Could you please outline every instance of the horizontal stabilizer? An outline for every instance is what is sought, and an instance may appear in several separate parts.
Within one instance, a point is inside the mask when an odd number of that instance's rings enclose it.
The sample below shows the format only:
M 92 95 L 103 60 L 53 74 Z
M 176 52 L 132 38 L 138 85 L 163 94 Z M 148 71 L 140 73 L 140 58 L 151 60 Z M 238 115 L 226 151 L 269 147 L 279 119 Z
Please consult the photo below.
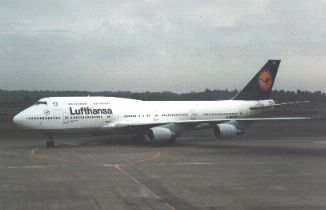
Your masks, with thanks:
M 278 106 L 290 105 L 297 104 L 306 103 L 310 103 L 310 101 L 296 101 L 294 102 L 289 102 L 277 104 L 262 106 L 260 106 L 250 107 L 251 110 L 267 110 L 275 107 Z

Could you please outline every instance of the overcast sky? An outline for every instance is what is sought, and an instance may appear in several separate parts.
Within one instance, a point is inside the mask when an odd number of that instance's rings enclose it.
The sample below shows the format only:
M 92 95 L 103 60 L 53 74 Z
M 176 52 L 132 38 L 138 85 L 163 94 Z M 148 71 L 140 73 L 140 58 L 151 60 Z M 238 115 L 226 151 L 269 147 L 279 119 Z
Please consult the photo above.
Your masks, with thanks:
M 295 0 L 291 1 L 279 0 L 218 0 L 214 1 L 192 0 L 173 1 L 165 0 L 99 0 L 95 1 L 77 0 L 28 0 L 22 1 L 0 0 L 0 89 L 17 90 L 79 90 L 102 91 L 108 90 L 153 91 L 168 91 L 179 92 L 202 91 L 206 89 L 241 89 L 262 66 L 270 59 L 282 59 L 274 89 L 297 90 L 326 91 L 326 0 Z

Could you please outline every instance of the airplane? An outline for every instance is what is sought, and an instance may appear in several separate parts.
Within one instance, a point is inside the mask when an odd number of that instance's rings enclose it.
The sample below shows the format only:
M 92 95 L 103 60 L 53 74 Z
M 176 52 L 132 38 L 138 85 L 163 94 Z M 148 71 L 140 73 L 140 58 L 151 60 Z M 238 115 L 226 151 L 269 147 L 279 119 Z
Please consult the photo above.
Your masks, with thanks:
M 93 135 L 126 134 L 131 135 L 134 140 L 143 140 L 147 142 L 159 142 L 174 143 L 177 137 L 179 137 L 183 131 L 192 130 L 211 129 L 214 137 L 219 138 L 231 138 L 245 133 L 247 127 L 252 123 L 258 121 L 281 120 L 302 120 L 311 119 L 307 117 L 258 118 L 253 116 L 283 104 L 276 104 L 274 100 L 270 99 L 270 95 L 281 60 L 268 60 L 267 62 L 240 92 L 236 96 L 229 100 L 213 101 L 146 101 L 131 99 L 112 97 L 56 97 L 42 98 L 33 105 L 17 114 L 13 119 L 14 123 L 23 128 L 37 130 L 45 133 L 48 138 L 46 145 L 48 147 L 55 147 L 55 142 L 53 136 L 59 134 L 82 134 Z

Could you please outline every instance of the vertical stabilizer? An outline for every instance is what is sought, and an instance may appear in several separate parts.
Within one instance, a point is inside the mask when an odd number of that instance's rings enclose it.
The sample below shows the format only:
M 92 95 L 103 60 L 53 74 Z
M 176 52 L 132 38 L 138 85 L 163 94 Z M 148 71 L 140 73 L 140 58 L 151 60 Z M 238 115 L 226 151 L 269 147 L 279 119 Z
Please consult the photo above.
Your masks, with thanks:
M 262 100 L 269 99 L 278 69 L 279 65 L 281 61 L 279 60 L 268 60 L 268 61 L 261 69 L 251 80 L 232 100 Z

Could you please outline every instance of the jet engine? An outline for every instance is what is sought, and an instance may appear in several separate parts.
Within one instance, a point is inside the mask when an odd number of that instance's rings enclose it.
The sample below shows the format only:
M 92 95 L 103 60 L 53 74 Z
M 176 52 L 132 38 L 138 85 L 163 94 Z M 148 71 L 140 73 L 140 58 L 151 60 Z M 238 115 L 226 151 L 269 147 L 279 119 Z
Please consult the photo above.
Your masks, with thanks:
M 170 130 L 166 128 L 158 127 L 153 127 L 155 128 L 150 128 L 147 132 L 146 136 L 146 140 L 149 142 L 169 142 L 173 143 L 175 140 L 176 134 L 174 133 Z
M 213 125 L 212 132 L 213 130 L 213 135 L 217 138 L 230 138 L 234 137 L 242 132 L 238 130 L 234 125 L 230 124 L 218 124 L 214 126 Z

